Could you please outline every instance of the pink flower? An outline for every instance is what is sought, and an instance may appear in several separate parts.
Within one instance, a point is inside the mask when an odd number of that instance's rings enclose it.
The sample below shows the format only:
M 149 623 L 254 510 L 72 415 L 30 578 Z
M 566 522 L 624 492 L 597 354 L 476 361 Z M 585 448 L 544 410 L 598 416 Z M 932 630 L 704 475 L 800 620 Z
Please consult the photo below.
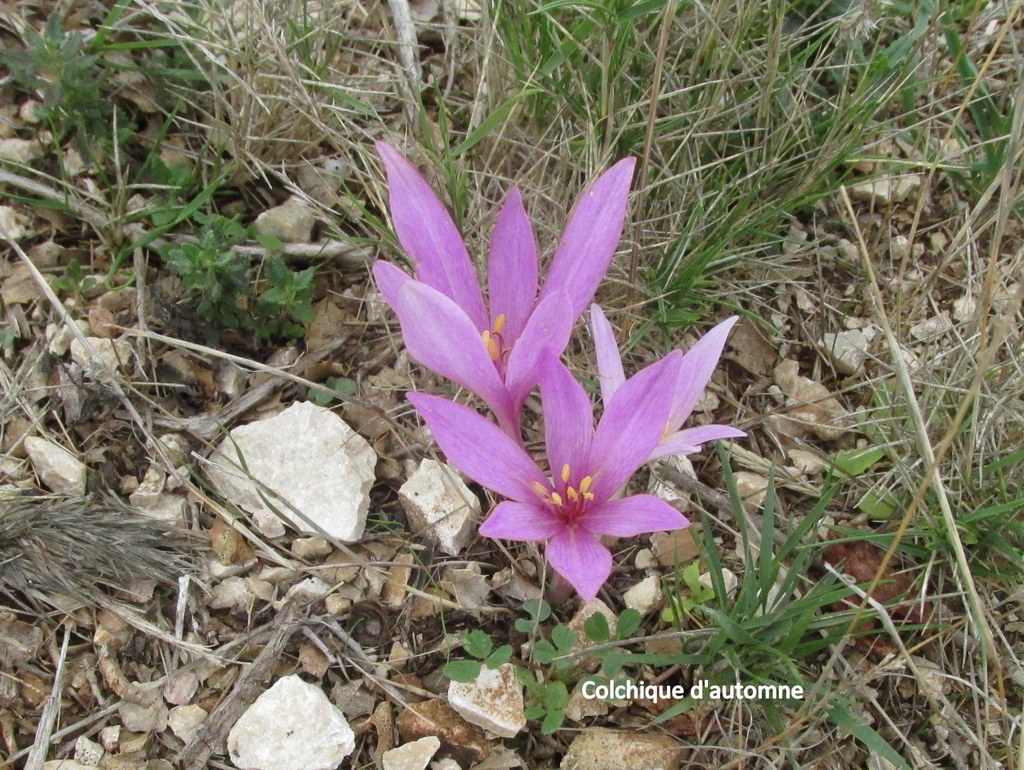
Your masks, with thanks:
M 591 402 L 581 386 L 555 357 L 545 356 L 540 363 L 540 383 L 549 474 L 541 470 L 519 444 L 486 419 L 470 409 L 435 396 L 418 393 L 408 394 L 450 461 L 475 481 L 509 499 L 498 504 L 480 528 L 481 535 L 502 539 L 547 542 L 545 553 L 550 565 L 572 585 L 585 600 L 593 598 L 612 570 L 611 552 L 598 540 L 601 535 L 627 537 L 646 532 L 682 528 L 690 523 L 679 512 L 655 496 L 639 495 L 614 499 L 615 495 L 651 454 L 661 437 L 672 407 L 672 386 L 678 379 L 682 355 L 675 351 L 625 382 L 609 400 L 595 432 Z
M 720 359 L 729 332 L 739 318 L 735 315 L 717 325 L 695 343 L 682 359 L 678 378 L 671 389 L 672 397 L 671 409 L 663 429 L 663 436 L 653 449 L 648 460 L 679 454 L 685 455 L 700 451 L 700 444 L 720 439 L 746 437 L 743 431 L 724 425 L 709 425 L 686 429 L 681 429 L 707 385 Z M 595 343 L 602 398 L 605 404 L 609 403 L 615 394 L 626 382 L 620 354 L 612 328 L 599 306 L 595 303 L 591 308 L 591 328 Z
M 492 237 L 488 268 L 488 307 L 468 252 L 449 212 L 416 169 L 391 144 L 376 145 L 387 170 L 391 213 L 395 231 L 414 268 L 416 280 L 388 262 L 377 261 L 372 269 L 382 295 L 398 316 L 406 345 L 415 360 L 481 397 L 493 411 L 504 431 L 519 440 L 518 414 L 529 393 L 538 382 L 538 362 L 544 354 L 559 356 L 567 345 L 573 325 L 592 298 L 610 263 L 624 226 L 627 197 L 636 159 L 623 159 L 590 185 L 573 211 L 553 257 L 547 279 L 538 293 L 538 256 L 535 238 L 518 189 L 510 190 L 499 213 Z

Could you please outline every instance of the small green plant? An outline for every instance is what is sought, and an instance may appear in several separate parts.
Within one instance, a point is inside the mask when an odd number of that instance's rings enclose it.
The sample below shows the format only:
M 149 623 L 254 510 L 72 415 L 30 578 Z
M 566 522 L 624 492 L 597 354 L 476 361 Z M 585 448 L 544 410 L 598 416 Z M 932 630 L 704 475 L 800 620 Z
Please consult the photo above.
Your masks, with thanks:
M 663 609 L 661 617 L 664 622 L 671 623 L 678 623 L 683 617 L 691 615 L 696 608 L 706 603 L 715 597 L 715 591 L 700 582 L 701 572 L 699 562 L 695 560 L 681 570 L 680 576 L 683 583 L 689 591 L 689 595 L 683 595 L 679 592 L 673 592 L 669 599 L 668 605 Z
M 298 272 L 291 270 L 279 255 L 273 253 L 263 264 L 262 274 L 258 275 L 249 257 L 240 254 L 233 249 L 248 240 L 249 232 L 238 220 L 195 212 L 191 217 L 201 228 L 197 241 L 176 244 L 165 249 L 164 260 L 169 270 L 181 279 L 184 291 L 196 301 L 196 313 L 211 324 L 211 335 L 216 337 L 218 330 L 227 329 L 252 332 L 261 340 L 295 340 L 305 335 L 304 325 L 312 321 L 314 316 L 312 301 L 316 268 L 310 267 Z M 254 298 L 248 294 L 253 283 L 263 283 L 265 288 Z M 280 249 L 281 244 L 274 239 L 264 239 L 266 247 Z
M 464 651 L 471 656 L 474 660 L 465 660 L 451 661 L 446 665 L 445 674 L 454 681 L 461 682 L 471 682 L 479 676 L 484 666 L 490 669 L 496 669 L 510 660 L 513 652 L 512 646 L 507 644 L 494 649 L 492 639 L 482 629 L 475 629 L 468 634 L 463 644 Z
M 105 97 L 102 89 L 106 76 L 101 59 L 92 49 L 90 43 L 81 31 L 66 31 L 59 15 L 54 12 L 48 17 L 41 34 L 29 26 L 25 31 L 26 50 L 0 52 L 0 64 L 9 69 L 15 82 L 26 90 L 42 93 L 41 117 L 47 122 L 56 142 L 61 143 L 73 136 L 77 147 L 92 158 L 96 147 L 108 148 L 110 144 L 110 128 L 115 107 L 112 101 Z M 127 136 L 131 129 L 127 121 L 119 121 L 123 136 Z

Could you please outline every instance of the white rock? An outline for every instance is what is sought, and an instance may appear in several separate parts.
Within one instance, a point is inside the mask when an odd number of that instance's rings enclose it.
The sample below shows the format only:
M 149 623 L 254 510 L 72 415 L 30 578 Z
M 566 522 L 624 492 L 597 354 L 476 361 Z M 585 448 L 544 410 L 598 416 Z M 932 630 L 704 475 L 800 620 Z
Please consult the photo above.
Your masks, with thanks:
M 24 445 L 36 473 L 44 485 L 52 491 L 72 495 L 85 495 L 87 467 L 69 452 L 58 445 L 39 437 L 27 437 Z
M 225 497 L 254 515 L 262 533 L 271 537 L 283 533 L 281 521 L 262 501 L 269 496 L 241 470 L 237 453 L 243 454 L 245 467 L 256 481 L 288 502 L 329 535 L 346 542 L 358 541 L 364 531 L 370 489 L 375 479 L 376 453 L 370 445 L 333 412 L 308 402 L 297 402 L 276 416 L 235 428 L 210 457 L 216 465 L 208 470 L 209 479 Z M 297 516 L 284 503 L 275 503 L 279 515 L 300 532 L 316 534 L 316 530 Z
M 44 153 L 42 145 L 38 141 L 15 138 L 0 139 L 0 159 L 17 163 L 26 164 L 41 157 Z
M 256 231 L 263 235 L 274 237 L 286 243 L 309 243 L 312 239 L 312 232 L 316 222 L 314 214 L 300 199 L 292 197 L 279 206 L 266 210 L 258 216 L 255 222 Z
M 647 613 L 659 607 L 662 601 L 662 592 L 659 578 L 652 576 L 644 579 L 626 591 L 623 595 L 623 599 L 627 607 L 631 608 L 643 614 Z
M 423 534 L 436 543 L 443 552 L 455 557 L 465 548 L 474 530 L 474 524 L 481 511 L 481 502 L 462 481 L 455 467 L 426 458 L 399 491 L 399 500 L 408 517 L 409 523 L 414 533 Z
M 435 736 L 427 736 L 387 751 L 383 754 L 382 759 L 384 770 L 425 770 L 431 759 L 440 747 L 440 740 Z
M 668 735 L 610 730 L 602 728 L 586 728 L 576 735 L 560 764 L 561 770 L 618 770 L 629 767 L 633 770 L 678 770 L 685 749 L 677 740 Z
M 853 329 L 834 333 L 825 333 L 822 338 L 822 348 L 839 371 L 845 374 L 854 374 L 861 370 L 867 355 L 869 340 L 862 329 Z
M 574 722 L 580 722 L 588 718 L 606 715 L 609 710 L 609 704 L 605 700 L 595 697 L 587 698 L 582 694 L 583 686 L 589 679 L 584 679 L 577 683 L 570 695 L 565 711 L 566 718 Z
M 296 675 L 281 678 L 252 704 L 233 726 L 228 737 L 228 748 L 232 763 L 242 770 L 333 770 L 355 750 L 355 736 L 343 714 L 333 705 L 320 688 L 305 682 Z
M 462 770 L 462 769 L 458 762 L 451 758 L 443 758 L 430 764 L 430 770 Z
M 88 376 L 95 378 L 109 375 L 130 362 L 133 350 L 128 340 L 115 340 L 107 338 L 93 337 L 86 337 L 85 341 L 89 343 L 91 350 L 87 349 L 78 338 L 72 339 L 69 347 L 71 354 L 72 360 L 80 365 Z
M 930 339 L 944 334 L 952 328 L 953 324 L 947 311 L 943 311 L 943 313 L 920 322 L 910 327 L 909 331 L 911 336 L 915 339 L 920 341 Z
M 721 571 L 722 578 L 726 593 L 731 595 L 738 586 L 738 578 L 731 570 L 723 567 Z M 713 581 L 710 573 L 701 573 L 698 578 L 698 582 L 704 587 L 710 590 L 714 589 Z
M 464 683 L 451 681 L 448 691 L 448 702 L 462 718 L 499 736 L 507 738 L 515 737 L 525 726 L 523 687 L 516 675 L 514 666 L 506 663 L 496 669 L 483 668 L 474 682 Z
M 12 208 L 8 206 L 0 206 L 0 226 L 5 230 L 12 240 L 17 241 L 24 237 L 28 232 L 28 220 Z
M 75 761 L 90 767 L 98 767 L 105 753 L 104 749 L 100 744 L 93 741 L 83 735 L 76 740 L 74 757 Z
M 203 723 L 209 714 L 206 710 L 196 705 L 181 705 L 170 710 L 168 718 L 168 725 L 174 734 L 183 741 L 188 742 Z

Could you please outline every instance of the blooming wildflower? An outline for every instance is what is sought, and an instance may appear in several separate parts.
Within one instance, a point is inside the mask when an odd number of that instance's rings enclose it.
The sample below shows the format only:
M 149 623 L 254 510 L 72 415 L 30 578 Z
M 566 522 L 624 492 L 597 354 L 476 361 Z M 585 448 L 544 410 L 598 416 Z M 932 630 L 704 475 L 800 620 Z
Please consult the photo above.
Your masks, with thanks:
M 677 380 L 682 357 L 678 350 L 624 382 L 608 403 L 595 432 L 591 403 L 585 391 L 558 360 L 548 355 L 540 363 L 540 384 L 549 475 L 541 470 L 518 443 L 473 410 L 438 397 L 419 393 L 408 394 L 450 462 L 476 481 L 509 499 L 496 506 L 479 530 L 484 536 L 521 541 L 547 541 L 545 555 L 552 567 L 568 581 L 585 600 L 593 598 L 612 570 L 611 552 L 597 539 L 602 535 L 625 537 L 647 532 L 683 528 L 689 523 L 683 515 L 656 496 L 640 495 L 612 499 L 633 474 L 646 460 L 660 439 L 672 405 L 672 386 Z
M 518 414 L 528 394 L 538 382 L 538 361 L 544 354 L 560 355 L 568 342 L 573 324 L 579 318 L 606 272 L 622 232 L 635 159 L 625 158 L 602 175 L 585 191 L 569 219 L 552 261 L 547 279 L 538 293 L 538 258 L 535 238 L 518 189 L 513 188 L 506 196 L 493 230 L 488 267 L 488 308 L 468 251 L 447 209 L 415 168 L 392 146 L 381 142 L 377 147 L 387 170 L 391 215 L 397 235 L 415 270 L 415 280 L 394 265 L 378 260 L 372 268 L 381 294 L 398 316 L 407 348 L 417 361 L 480 396 L 494 412 L 502 429 L 519 440 Z
M 648 460 L 679 454 L 689 454 L 699 451 L 702 443 L 719 439 L 745 437 L 745 432 L 729 426 L 711 425 L 682 429 L 708 382 L 721 356 L 729 331 L 739 318 L 735 316 L 720 323 L 696 342 L 682 358 L 678 378 L 673 388 L 672 406 L 660 441 L 653 449 Z M 591 328 L 594 339 L 603 402 L 607 405 L 626 380 L 619 351 L 612 328 L 598 305 L 594 303 L 591 307 Z

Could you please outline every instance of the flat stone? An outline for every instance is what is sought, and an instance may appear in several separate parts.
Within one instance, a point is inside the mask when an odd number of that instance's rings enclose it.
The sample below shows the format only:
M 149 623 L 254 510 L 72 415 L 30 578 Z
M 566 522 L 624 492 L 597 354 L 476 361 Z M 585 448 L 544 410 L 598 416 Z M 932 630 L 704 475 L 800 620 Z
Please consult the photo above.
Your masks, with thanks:
M 438 545 L 443 552 L 455 556 L 465 549 L 475 529 L 474 525 L 481 512 L 481 504 L 479 498 L 469 490 L 454 467 L 426 458 L 399 491 L 399 499 L 414 533 L 423 535 Z
M 870 339 L 862 329 L 854 329 L 833 333 L 825 333 L 822 337 L 821 346 L 827 356 L 841 373 L 849 375 L 855 374 L 862 369 L 867 356 Z
M 650 612 L 660 607 L 663 597 L 659 578 L 655 576 L 650 576 L 639 582 L 623 594 L 623 599 L 627 607 L 631 608 L 643 614 Z
M 72 360 L 80 365 L 89 377 L 96 378 L 109 375 L 130 362 L 133 352 L 130 343 L 126 340 L 117 340 L 94 336 L 85 338 L 91 349 L 87 349 L 80 339 L 76 338 L 72 339 L 69 347 Z
M 669 736 L 655 734 L 626 732 L 599 728 L 588 728 L 581 731 L 573 741 L 560 764 L 561 770 L 620 770 L 625 767 L 634 770 L 676 770 L 680 767 L 682 746 Z
M 596 598 L 583 604 L 566 626 L 575 633 L 576 639 L 572 648 L 572 652 L 577 652 L 593 644 L 587 636 L 585 628 L 587 620 L 595 614 L 599 613 L 605 616 L 610 630 L 613 636 L 617 629 L 618 617 L 602 600 Z M 587 656 L 578 660 L 578 664 L 581 669 L 589 673 L 595 671 L 600 664 L 600 659 L 594 656 Z
M 583 686 L 588 679 L 579 681 L 571 693 L 565 709 L 566 718 L 574 722 L 580 722 L 589 718 L 606 715 L 610 709 L 607 702 L 600 698 L 586 698 L 582 692 Z
M 440 747 L 440 740 L 435 736 L 428 736 L 384 752 L 382 759 L 384 770 L 424 770 L 434 755 Z
M 53 492 L 79 496 L 85 495 L 87 467 L 61 446 L 40 437 L 27 437 L 24 443 L 26 451 L 36 473 L 44 485 Z
M 168 725 L 175 736 L 185 742 L 189 741 L 207 718 L 209 712 L 197 705 L 182 705 L 171 709 L 168 716 Z
M 282 204 L 261 213 L 255 221 L 255 230 L 262 235 L 273 237 L 287 243 L 309 243 L 312 239 L 312 232 L 317 220 L 312 211 L 298 198 L 292 197 Z
M 227 499 L 253 514 L 262 533 L 269 537 L 283 535 L 285 521 L 301 533 L 318 534 L 315 528 L 298 517 L 282 501 L 275 504 L 279 517 L 262 500 L 271 498 L 263 489 L 269 489 L 288 502 L 328 535 L 346 542 L 358 541 L 363 534 L 369 502 L 369 491 L 375 480 L 376 453 L 366 440 L 357 434 L 335 413 L 309 402 L 297 402 L 275 416 L 235 428 L 210 457 L 217 467 L 210 467 L 207 472 L 212 483 Z M 239 452 L 252 479 L 243 472 L 238 461 Z
M 233 726 L 228 737 L 228 748 L 232 763 L 241 770 L 333 770 L 355 750 L 355 736 L 343 714 L 330 701 L 320 688 L 307 683 L 296 675 L 281 678 L 252 704 Z
M 106 752 L 102 746 L 83 735 L 76 739 L 74 759 L 84 765 L 91 767 L 98 767 L 100 764 Z
M 451 681 L 448 691 L 448 702 L 464 719 L 502 737 L 509 738 L 515 737 L 526 725 L 524 709 L 523 687 L 517 678 L 514 666 L 507 663 L 495 669 L 484 667 L 474 681 L 467 683 Z
M 437 736 L 441 742 L 440 757 L 456 759 L 463 767 L 469 767 L 486 759 L 491 754 L 491 743 L 480 728 L 467 722 L 450 706 L 439 700 L 432 700 L 414 704 L 403 710 L 395 722 L 402 740 L 407 742 L 428 736 Z
M 17 163 L 26 164 L 41 157 L 45 153 L 39 141 L 14 138 L 0 139 L 0 160 L 9 161 Z

